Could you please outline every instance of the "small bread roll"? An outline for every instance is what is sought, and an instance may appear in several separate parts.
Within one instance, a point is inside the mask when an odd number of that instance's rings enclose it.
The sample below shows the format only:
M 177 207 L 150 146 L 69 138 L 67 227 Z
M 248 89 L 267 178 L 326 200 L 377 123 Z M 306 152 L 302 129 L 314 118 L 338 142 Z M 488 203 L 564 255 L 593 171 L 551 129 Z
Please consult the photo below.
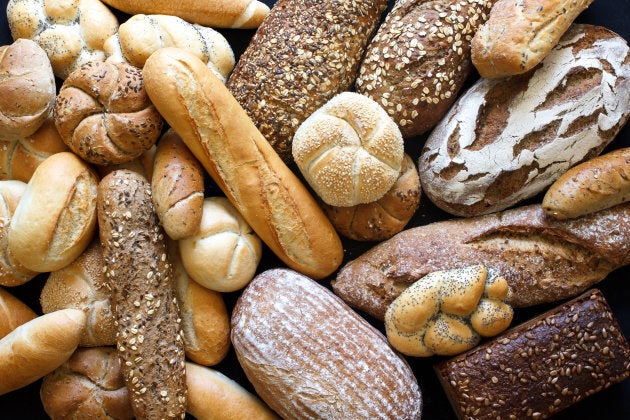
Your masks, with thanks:
M 131 17 L 124 23 L 120 25 L 118 32 L 107 40 L 104 47 L 108 56 L 107 60 L 126 61 L 132 65 L 141 68 L 149 56 L 156 50 L 166 47 L 176 47 L 189 51 L 206 63 L 209 69 L 224 83 L 235 65 L 235 57 L 231 47 L 226 38 L 220 32 L 208 27 L 189 23 L 178 17 L 170 15 L 149 15 L 139 14 Z
M 131 161 L 153 146 L 161 133 L 163 119 L 152 104 L 145 90 L 141 70 L 126 63 L 98 62 L 90 62 L 73 71 L 64 82 L 57 97 L 54 109 L 55 124 L 63 140 L 75 153 L 88 162 L 100 165 L 116 164 Z
M 40 316 L 18 327 L 0 340 L 0 395 L 10 392 L 30 384 L 52 371 L 68 360 L 77 347 L 86 320 L 84 312 L 74 309 L 65 309 L 48 314 Z
M 77 0 L 73 1 L 51 0 L 10 0 L 6 8 L 8 23 L 13 39 L 24 38 L 32 40 L 41 46 L 48 56 L 55 75 L 61 79 L 65 79 L 74 69 L 89 61 L 103 61 L 105 57 L 103 46 L 105 40 L 114 34 L 118 28 L 118 22 L 116 16 L 103 4 L 97 0 Z
M 324 204 L 322 207 L 338 232 L 345 237 L 359 241 L 384 241 L 404 229 L 419 207 L 421 196 L 421 188 L 417 168 L 409 155 L 405 154 L 402 164 L 400 175 L 390 190 L 382 197 L 374 202 L 348 207 L 337 207 Z
M 397 125 L 375 101 L 357 93 L 343 92 L 333 98 L 312 114 L 302 123 L 296 132 L 292 144 L 292 151 L 295 162 L 306 180 L 324 202 L 333 206 L 347 207 L 376 201 L 384 195 L 394 184 L 400 173 L 404 152 L 402 135 Z
M 101 346 L 114 345 L 116 341 L 116 332 L 115 321 L 111 304 L 111 291 L 105 286 L 105 275 L 103 271 L 104 264 L 100 242 L 95 237 L 91 244 L 81 255 L 68 265 L 49 274 L 40 295 L 40 301 L 43 313 L 49 313 L 60 309 L 71 308 L 79 309 L 85 312 L 87 317 L 87 324 L 80 341 L 80 346 Z
M 8 334 L 19 326 L 37 317 L 37 314 L 27 305 L 12 295 L 4 289 L 0 288 L 0 339 Z
M 151 179 L 152 199 L 159 219 L 167 235 L 172 239 L 177 240 L 194 235 L 198 230 L 201 222 L 204 197 L 204 170 L 200 163 L 173 129 L 168 129 L 161 138 L 158 144 L 155 155 L 153 175 Z
M 9 248 L 17 260 L 30 270 L 38 272 L 47 272 L 60 269 L 69 264 L 85 250 L 94 236 L 96 229 L 96 203 L 98 179 L 95 173 L 88 165 L 71 152 L 62 152 L 50 156 L 38 167 L 27 185 L 26 190 L 14 213 L 8 233 Z
M 70 358 L 58 368 L 43 378 L 40 393 L 41 400 L 45 411 L 53 420 L 60 419 L 98 419 L 121 420 L 134 418 L 128 393 L 125 386 L 121 370 L 121 363 L 114 347 L 96 347 L 94 348 L 80 348 L 75 351 Z
M 180 240 L 180 252 L 183 264 L 190 277 L 203 286 L 219 292 L 229 292 L 238 290 L 245 286 L 254 276 L 262 255 L 262 242 L 230 202 L 224 197 L 209 197 L 204 200 L 202 220 L 198 232 L 193 236 Z
M 0 47 L 0 140 L 13 140 L 32 135 L 44 122 L 52 110 L 56 94 L 56 86 L 52 68 L 46 54 L 39 45 L 29 39 L 17 39 L 13 44 Z

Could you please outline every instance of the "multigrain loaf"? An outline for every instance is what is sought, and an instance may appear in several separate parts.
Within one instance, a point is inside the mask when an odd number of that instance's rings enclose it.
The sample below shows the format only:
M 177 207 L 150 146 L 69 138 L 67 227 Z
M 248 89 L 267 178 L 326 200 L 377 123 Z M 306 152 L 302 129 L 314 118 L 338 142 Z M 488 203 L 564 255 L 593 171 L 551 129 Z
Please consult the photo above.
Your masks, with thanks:
M 241 366 L 260 397 L 284 419 L 347 418 L 373 418 L 420 419 L 422 400 L 417 381 L 405 360 L 391 349 L 383 335 L 346 305 L 328 289 L 307 277 L 288 269 L 273 269 L 262 272 L 248 286 L 238 299 L 232 315 L 232 342 Z
M 630 114 L 630 50 L 625 40 L 606 28 L 575 23 L 565 34 L 559 43 L 535 69 L 525 74 L 499 79 L 481 79 L 462 96 L 427 139 L 420 156 L 418 165 L 423 191 L 437 206 L 454 215 L 471 216 L 503 210 L 542 191 L 572 166 L 598 155 L 615 137 L 627 121 Z
M 355 85 L 356 91 L 370 97 L 379 103 L 399 126 L 404 137 L 408 138 L 422 134 L 434 127 L 446 113 L 456 99 L 459 92 L 473 69 L 470 57 L 470 43 L 476 30 L 487 18 L 495 0 L 433 0 L 429 1 L 397 0 L 366 50 L 365 56 L 362 60 Z
M 292 138 L 299 125 L 312 113 L 335 95 L 350 89 L 354 81 L 360 60 L 387 4 L 387 0 L 335 0 L 323 2 L 314 0 L 279 0 L 273 7 L 268 17 L 264 20 L 239 60 L 227 83 L 228 88 L 243 107 L 263 135 L 287 164 L 292 163 L 291 148 Z
M 488 215 L 464 219 L 445 220 L 408 229 L 377 245 L 344 266 L 332 282 L 333 290 L 350 305 L 382 320 L 389 304 L 404 290 L 420 278 L 433 271 L 481 263 L 495 270 L 506 279 L 513 292 L 511 303 L 513 307 L 522 307 L 560 300 L 576 295 L 604 278 L 612 271 L 630 263 L 630 203 L 618 206 L 576 219 L 561 222 L 545 214 L 540 205 L 530 205 Z

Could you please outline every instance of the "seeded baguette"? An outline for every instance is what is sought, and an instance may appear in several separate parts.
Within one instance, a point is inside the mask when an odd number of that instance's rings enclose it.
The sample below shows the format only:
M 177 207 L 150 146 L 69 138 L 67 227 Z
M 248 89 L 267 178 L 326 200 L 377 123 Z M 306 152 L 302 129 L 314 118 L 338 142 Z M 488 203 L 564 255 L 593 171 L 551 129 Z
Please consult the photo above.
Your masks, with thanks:
M 114 171 L 103 178 L 98 188 L 98 217 L 105 269 L 108 284 L 112 291 L 112 302 L 117 323 L 117 348 L 123 364 L 122 369 L 131 400 L 134 414 L 138 418 L 184 418 L 186 405 L 185 361 L 183 336 L 174 289 L 172 270 L 168 260 L 165 240 L 152 204 L 150 184 L 144 177 L 134 172 L 124 169 Z

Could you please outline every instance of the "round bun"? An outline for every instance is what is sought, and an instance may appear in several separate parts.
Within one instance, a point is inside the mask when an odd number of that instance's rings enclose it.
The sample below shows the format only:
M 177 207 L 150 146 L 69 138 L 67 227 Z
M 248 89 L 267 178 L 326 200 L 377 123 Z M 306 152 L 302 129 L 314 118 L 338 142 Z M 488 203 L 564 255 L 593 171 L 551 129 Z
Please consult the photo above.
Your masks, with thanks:
M 382 197 L 393 185 L 400 174 L 404 151 L 403 138 L 397 125 L 375 101 L 362 95 L 351 92 L 344 92 L 334 97 L 305 120 L 296 131 L 292 144 L 293 158 L 305 179 L 324 202 L 333 206 L 347 207 L 375 201 Z
M 43 123 L 49 115 L 52 109 L 56 94 L 55 81 L 51 65 L 45 52 L 33 41 L 26 39 L 17 39 L 12 45 L 0 46 L 0 140 L 16 140 L 33 134 Z
M 80 345 L 93 347 L 100 346 L 114 345 L 116 341 L 116 330 L 114 316 L 111 305 L 111 291 L 105 286 L 106 278 L 103 270 L 104 264 L 100 242 L 95 238 L 89 246 L 81 255 L 68 265 L 50 273 L 41 291 L 40 300 L 43 313 L 49 313 L 60 309 L 71 308 L 79 309 L 85 312 L 87 317 L 87 324 L 80 341 Z
M 101 61 L 105 59 L 103 48 L 104 41 L 118 31 L 118 22 L 114 14 L 103 4 L 99 0 L 63 1 L 31 0 L 10 0 L 7 5 L 6 11 L 9 26 L 13 39 L 23 38 L 32 40 L 41 46 L 48 56 L 55 75 L 63 80 L 76 68 L 89 61 Z
M 120 364 L 120 359 L 114 347 L 98 347 L 94 348 L 78 348 L 67 361 L 58 368 L 44 377 L 40 390 L 40 397 L 45 411 L 53 420 L 60 419 L 133 419 L 133 414 L 128 392 L 123 379 Z
M 8 242 L 10 250 L 19 262 L 32 271 L 47 272 L 61 269 L 70 263 L 86 249 L 94 236 L 96 229 L 96 204 L 98 179 L 93 170 L 73 153 L 61 152 L 48 157 L 36 170 L 27 186 L 23 196 L 19 202 L 12 219 L 8 234 Z
M 37 315 L 31 308 L 8 292 L 1 288 L 0 289 L 0 339 L 8 334 L 19 326 L 37 317 Z
M 348 207 L 337 207 L 324 204 L 322 207 L 338 232 L 345 237 L 359 241 L 382 241 L 388 239 L 403 229 L 408 223 L 419 207 L 421 196 L 421 190 L 418 172 L 414 163 L 410 156 L 405 153 L 400 175 L 390 190 L 382 197 L 374 202 Z
M 202 218 L 198 233 L 193 236 L 180 240 L 180 253 L 184 267 L 191 278 L 203 286 L 219 292 L 229 292 L 238 290 L 245 286 L 254 276 L 262 255 L 262 242 L 230 202 L 224 197 L 208 197 L 204 201 Z
M 116 164 L 131 161 L 153 146 L 159 137 L 163 124 L 163 119 L 150 101 L 145 90 L 141 70 L 126 63 L 98 62 L 90 62 L 73 71 L 63 83 L 54 106 L 54 116 L 55 124 L 63 140 L 75 153 L 88 162 L 100 165 Z

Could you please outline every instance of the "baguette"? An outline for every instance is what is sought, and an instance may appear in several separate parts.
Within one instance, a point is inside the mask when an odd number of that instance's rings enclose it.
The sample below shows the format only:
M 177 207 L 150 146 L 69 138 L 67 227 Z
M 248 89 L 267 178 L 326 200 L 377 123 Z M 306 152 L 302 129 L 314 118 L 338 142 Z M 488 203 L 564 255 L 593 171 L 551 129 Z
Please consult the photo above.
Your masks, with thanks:
M 0 288 L 0 339 L 8 334 L 19 326 L 37 317 L 37 314 L 27 305 L 2 288 Z
M 565 219 L 578 217 L 611 207 L 630 200 L 630 148 L 622 148 L 594 158 L 571 168 L 553 183 L 547 191 L 542 202 L 544 211 L 557 219 Z
M 252 29 L 258 27 L 262 21 L 269 13 L 269 8 L 264 2 L 253 0 L 207 0 L 203 1 L 185 0 L 102 0 L 105 4 L 131 15 L 142 14 L 160 14 L 177 16 L 189 22 L 211 27 Z
M 117 348 L 123 364 L 123 372 L 135 416 L 139 418 L 181 418 L 185 417 L 186 399 L 184 342 L 174 289 L 172 269 L 169 263 L 163 232 L 160 228 L 152 203 L 149 183 L 143 176 L 125 169 L 113 171 L 103 178 L 98 188 L 98 219 L 107 281 L 113 292 L 112 303 L 117 323 Z
M 621 205 L 570 221 L 562 222 L 547 216 L 540 205 L 531 205 L 489 215 L 463 219 L 446 220 L 405 230 L 387 241 L 380 243 L 342 268 L 332 283 L 333 290 L 349 304 L 382 320 L 388 306 L 404 290 L 414 282 L 430 272 L 476 264 L 484 264 L 505 278 L 513 291 L 511 302 L 513 307 L 525 307 L 560 300 L 576 295 L 604 278 L 612 271 L 630 263 L 630 203 Z
M 178 134 L 250 226 L 278 257 L 291 268 L 317 279 L 323 278 L 332 273 L 342 263 L 343 249 L 340 240 L 332 225 L 307 189 L 282 161 L 220 80 L 194 55 L 175 48 L 165 48 L 155 52 L 147 61 L 143 70 L 146 89 L 153 103 L 170 125 Z

